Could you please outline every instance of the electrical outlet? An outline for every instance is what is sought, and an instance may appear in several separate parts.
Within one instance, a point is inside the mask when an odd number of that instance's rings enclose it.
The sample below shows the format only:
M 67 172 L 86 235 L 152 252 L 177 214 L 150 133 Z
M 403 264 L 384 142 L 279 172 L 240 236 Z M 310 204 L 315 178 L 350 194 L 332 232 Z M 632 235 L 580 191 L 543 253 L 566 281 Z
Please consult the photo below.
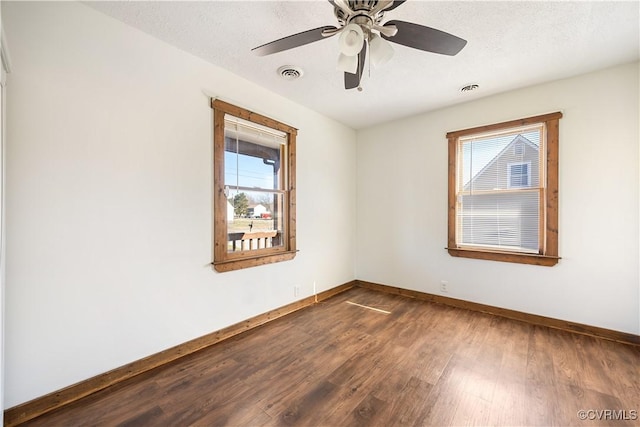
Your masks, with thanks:
M 440 291 L 443 293 L 447 293 L 448 291 L 448 282 L 443 280 L 440 284 Z
M 299 296 L 300 288 L 299 286 L 294 286 L 294 297 L 295 297 Z

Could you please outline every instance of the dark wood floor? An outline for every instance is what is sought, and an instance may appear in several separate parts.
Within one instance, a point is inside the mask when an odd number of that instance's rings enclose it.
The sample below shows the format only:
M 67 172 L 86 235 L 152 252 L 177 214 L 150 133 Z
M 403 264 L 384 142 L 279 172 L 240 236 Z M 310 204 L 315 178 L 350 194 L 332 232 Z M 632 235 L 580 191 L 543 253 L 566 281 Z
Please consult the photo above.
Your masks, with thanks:
M 130 381 L 28 423 L 46 426 L 112 425 L 129 426 L 260 426 L 283 425 L 331 426 L 456 425 L 516 425 L 561 426 L 639 425 L 640 399 L 640 348 L 537 326 L 497 317 L 355 287 L 329 300 L 280 319 Z M 581 421 L 579 410 L 585 410 L 588 420 Z M 389 313 L 373 310 L 362 306 L 372 307 Z

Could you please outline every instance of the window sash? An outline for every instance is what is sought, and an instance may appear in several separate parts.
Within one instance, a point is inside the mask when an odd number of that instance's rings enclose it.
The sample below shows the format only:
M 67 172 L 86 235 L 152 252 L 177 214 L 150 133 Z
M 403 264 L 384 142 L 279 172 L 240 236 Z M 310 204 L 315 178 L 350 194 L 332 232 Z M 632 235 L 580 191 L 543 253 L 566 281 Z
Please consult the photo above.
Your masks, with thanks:
M 456 214 L 457 226 L 456 241 L 458 247 L 492 248 L 507 251 L 534 253 L 539 253 L 540 234 L 539 201 L 539 190 L 535 190 L 512 192 L 488 192 L 469 194 L 460 196 Z
M 562 113 L 553 113 L 446 133 L 449 144 L 449 171 L 448 236 L 447 249 L 452 256 L 470 258 L 551 266 L 558 263 L 558 160 L 559 123 Z M 491 244 L 462 245 L 459 238 L 458 206 L 461 198 L 467 195 L 484 196 L 488 197 L 493 194 L 506 194 L 511 193 L 516 194 L 532 193 L 531 197 L 538 200 L 539 231 L 538 236 L 538 253 L 527 247 L 522 251 Z M 540 150 L 543 156 L 537 166 L 528 167 L 528 173 L 532 181 L 532 187 L 507 187 L 506 177 L 503 189 L 469 185 L 465 186 L 460 164 L 462 155 L 459 142 L 482 137 L 495 133 L 502 135 L 517 129 L 530 127 L 543 123 L 544 148 Z M 532 175 L 538 172 L 538 176 Z
M 540 192 L 544 185 L 539 172 L 535 188 L 531 188 L 531 158 L 539 165 L 544 164 L 544 123 L 467 136 L 457 140 L 457 188 L 455 213 L 456 227 L 456 246 L 462 248 L 492 248 L 505 251 L 541 253 L 543 239 L 540 237 L 544 230 L 540 216 Z M 518 154 L 512 149 L 525 141 L 531 148 Z M 513 185 L 514 178 L 520 179 L 521 185 Z M 515 168 L 520 168 L 519 173 L 514 174 Z M 533 144 L 527 137 L 538 142 Z
M 286 227 L 287 209 L 286 200 L 289 194 L 281 191 L 261 192 L 257 194 L 268 197 L 272 196 L 273 200 L 260 200 L 260 204 L 266 209 L 267 217 L 252 215 L 248 215 L 251 208 L 247 205 L 245 214 L 241 216 L 235 211 L 236 207 L 232 202 L 235 195 L 248 193 L 249 200 L 256 200 L 255 194 L 250 191 L 240 191 L 232 190 L 228 198 L 231 202 L 227 216 L 227 252 L 230 257 L 242 257 L 250 253 L 254 255 L 262 253 L 263 249 L 282 248 L 285 244 L 288 232 Z M 236 241 L 243 241 L 239 246 Z
M 288 137 L 286 133 L 255 124 L 226 114 L 224 119 L 225 151 L 225 186 L 232 188 L 262 189 L 268 191 L 287 189 L 287 141 Z M 264 165 L 270 165 L 273 172 L 267 175 L 265 170 L 259 172 L 246 170 L 253 161 L 259 163 L 260 159 Z M 250 175 L 244 175 L 239 163 L 243 163 L 244 173 Z M 230 164 L 226 161 L 230 159 Z M 265 169 L 260 165 L 260 169 Z

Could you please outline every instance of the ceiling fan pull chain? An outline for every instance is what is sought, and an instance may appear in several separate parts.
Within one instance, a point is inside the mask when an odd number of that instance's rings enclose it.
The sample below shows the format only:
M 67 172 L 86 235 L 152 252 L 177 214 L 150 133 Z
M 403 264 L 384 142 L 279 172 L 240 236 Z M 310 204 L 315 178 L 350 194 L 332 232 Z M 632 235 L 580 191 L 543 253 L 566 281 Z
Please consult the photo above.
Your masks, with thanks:
M 371 78 L 371 62 L 370 45 L 368 39 L 367 42 L 367 48 L 368 54 L 366 58 L 366 60 L 368 71 L 368 78 Z

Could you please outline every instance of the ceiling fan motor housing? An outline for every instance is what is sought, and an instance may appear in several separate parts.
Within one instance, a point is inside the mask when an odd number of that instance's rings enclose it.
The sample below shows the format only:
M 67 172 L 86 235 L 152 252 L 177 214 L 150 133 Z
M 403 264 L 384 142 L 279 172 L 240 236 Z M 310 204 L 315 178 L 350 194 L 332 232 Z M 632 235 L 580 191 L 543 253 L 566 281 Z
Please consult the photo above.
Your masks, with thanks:
M 336 5 L 334 9 L 334 13 L 341 27 L 351 23 L 356 23 L 367 29 L 371 27 L 371 25 L 376 24 L 376 25 L 380 24 L 385 13 L 381 11 L 372 16 L 370 12 L 377 2 L 376 0 L 351 0 L 347 2 L 351 9 L 355 14 L 351 15 L 338 6 Z

